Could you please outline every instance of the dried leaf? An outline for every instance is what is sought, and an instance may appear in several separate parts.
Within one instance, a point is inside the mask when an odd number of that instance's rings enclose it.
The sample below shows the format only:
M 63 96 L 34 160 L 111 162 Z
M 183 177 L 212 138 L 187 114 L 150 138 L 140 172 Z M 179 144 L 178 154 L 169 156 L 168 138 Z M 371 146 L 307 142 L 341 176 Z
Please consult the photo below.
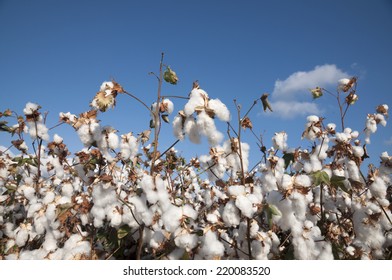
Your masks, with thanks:
M 248 118 L 250 117 L 245 117 L 241 122 L 241 127 L 244 129 L 248 128 L 251 129 L 253 128 L 253 125 L 250 119 Z
M 261 97 L 260 99 L 261 99 L 264 111 L 266 111 L 268 108 L 272 113 L 273 111 L 268 100 L 269 93 L 268 95 L 268 93 L 264 93 Z

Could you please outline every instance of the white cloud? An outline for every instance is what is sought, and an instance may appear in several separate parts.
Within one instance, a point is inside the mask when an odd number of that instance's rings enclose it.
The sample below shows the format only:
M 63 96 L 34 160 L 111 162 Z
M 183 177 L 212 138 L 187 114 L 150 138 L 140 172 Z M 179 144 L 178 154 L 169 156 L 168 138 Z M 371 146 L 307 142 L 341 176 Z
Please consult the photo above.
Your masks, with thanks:
M 287 101 L 276 101 L 278 102 L 273 102 L 272 107 L 274 111 L 273 114 L 275 114 L 284 119 L 290 119 L 294 117 L 295 116 L 299 116 L 316 115 L 320 113 L 320 109 L 318 107 L 316 103 L 307 102 Z
M 319 87 L 332 88 L 337 85 L 338 80 L 346 77 L 350 77 L 350 75 L 344 72 L 332 64 L 324 64 L 326 65 L 317 66 L 312 70 L 307 72 L 303 71 L 299 71 L 292 74 L 285 80 L 277 80 L 273 91 L 271 95 L 271 104 L 276 116 L 284 118 L 293 118 L 297 116 L 303 116 L 309 114 L 319 114 L 321 111 L 316 103 L 309 102 L 311 96 L 309 89 L 319 86 Z
M 389 139 L 384 141 L 384 144 L 389 146 L 392 145 L 392 135 Z

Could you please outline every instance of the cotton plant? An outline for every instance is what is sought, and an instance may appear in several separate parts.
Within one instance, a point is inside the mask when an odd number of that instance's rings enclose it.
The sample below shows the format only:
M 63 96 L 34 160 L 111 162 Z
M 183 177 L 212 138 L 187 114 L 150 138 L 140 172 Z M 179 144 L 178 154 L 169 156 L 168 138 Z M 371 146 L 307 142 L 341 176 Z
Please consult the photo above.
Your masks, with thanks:
M 249 111 L 260 101 L 268 109 L 267 93 L 255 100 L 250 110 L 244 115 L 236 102 L 238 119 L 232 122 L 228 108 L 218 99 L 212 99 L 195 83 L 185 105 L 172 122 L 176 142 L 166 150 L 159 146 L 160 128 L 174 110 L 174 97 L 169 98 L 160 92 L 163 81 L 175 86 L 179 80 L 175 72 L 168 66 L 163 73 L 162 66 L 158 77 L 159 93 L 156 102 L 149 106 L 114 81 L 104 81 L 90 104 L 91 110 L 80 114 L 60 113 L 60 124 L 67 124 L 73 127 L 83 146 L 81 150 L 74 152 L 69 151 L 64 139 L 46 126 L 48 116 L 41 113 L 39 105 L 31 102 L 26 105 L 21 116 L 10 110 L 0 112 L 1 131 L 8 132 L 15 138 L 10 147 L 19 154 L 0 151 L 0 259 L 280 259 L 284 258 L 305 259 L 385 259 L 391 254 L 392 238 L 391 190 L 392 158 L 386 151 L 380 155 L 380 163 L 369 166 L 367 174 L 363 174 L 363 162 L 368 157 L 366 147 L 370 134 L 377 132 L 378 125 L 386 125 L 389 107 L 385 104 L 377 106 L 376 113 L 367 115 L 364 133 L 346 126 L 344 122 L 347 110 L 359 100 L 356 90 L 358 78 L 348 78 L 337 82 L 336 94 L 318 86 L 311 91 L 313 98 L 323 98 L 328 93 L 340 98 L 341 126 L 325 122 L 323 117 L 313 115 L 306 118 L 302 139 L 308 149 L 290 147 L 287 133 L 282 131 L 272 134 L 269 148 L 256 135 L 261 153 L 259 162 L 253 169 L 249 160 L 250 146 L 244 139 L 248 132 L 254 132 Z M 151 127 L 141 132 L 130 132 L 120 135 L 113 126 L 100 124 L 99 116 L 120 102 L 118 94 L 130 96 L 146 108 L 152 120 Z M 211 147 L 204 155 L 186 160 L 174 147 L 177 142 L 186 138 L 196 144 L 206 137 Z M 228 124 L 228 139 L 224 141 L 222 133 L 217 130 L 215 123 L 216 118 Z M 16 124 L 8 124 L 10 116 L 15 116 Z

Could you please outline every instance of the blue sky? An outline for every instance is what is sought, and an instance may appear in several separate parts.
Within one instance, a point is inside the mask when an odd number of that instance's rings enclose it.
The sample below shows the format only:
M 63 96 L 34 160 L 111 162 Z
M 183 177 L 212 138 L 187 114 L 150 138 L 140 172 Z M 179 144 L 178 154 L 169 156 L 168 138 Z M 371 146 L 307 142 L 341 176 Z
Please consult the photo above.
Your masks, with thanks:
M 161 52 L 165 52 L 165 62 L 176 71 L 180 79 L 178 86 L 164 85 L 162 94 L 187 96 L 194 80 L 199 80 L 201 86 L 213 98 L 220 98 L 235 115 L 233 101 L 235 97 L 246 111 L 255 99 L 268 92 L 276 111 L 272 114 L 265 114 L 259 105 L 250 115 L 256 134 L 262 134 L 266 145 L 270 146 L 274 132 L 285 131 L 289 134 L 289 146 L 311 147 L 310 143 L 300 140 L 307 114 L 314 114 L 326 117 L 326 122 L 339 123 L 337 102 L 328 95 L 313 102 L 306 88 L 321 85 L 333 91 L 336 87 L 336 78 L 347 75 L 360 77 L 357 92 L 360 100 L 349 110 L 346 125 L 360 131 L 364 128 L 367 113 L 374 113 L 376 105 L 387 103 L 392 106 L 390 81 L 392 60 L 392 1 L 367 1 L 310 0 L 290 1 L 179 1 L 170 0 L 162 1 L 84 1 L 0 0 L 0 110 L 11 108 L 21 114 L 25 104 L 29 101 L 39 103 L 48 114 L 48 127 L 57 124 L 59 112 L 81 113 L 89 109 L 89 104 L 103 81 L 113 78 L 125 88 L 149 104 L 156 100 L 157 79 L 147 73 L 158 71 Z M 103 125 L 112 125 L 122 133 L 132 131 L 136 134 L 148 127 L 149 116 L 146 110 L 127 96 L 118 96 L 116 108 L 100 115 Z M 368 147 L 373 162 L 377 163 L 379 154 L 385 150 L 391 154 L 392 132 L 389 123 L 386 128 L 380 127 Z M 63 125 L 52 132 L 62 136 L 73 152 L 82 146 L 72 128 Z M 185 142 L 175 147 L 186 156 L 208 153 L 206 145 L 195 146 Z M 246 131 L 244 140 L 251 144 L 253 164 L 260 158 L 254 138 Z M 173 142 L 171 128 L 168 124 L 163 130 L 161 144 L 164 149 Z M 174 100 L 176 113 L 186 103 L 182 100 Z M 8 139 L 3 132 L 0 136 L 0 146 L 7 146 Z M 220 128 L 225 134 L 226 126 L 221 124 Z

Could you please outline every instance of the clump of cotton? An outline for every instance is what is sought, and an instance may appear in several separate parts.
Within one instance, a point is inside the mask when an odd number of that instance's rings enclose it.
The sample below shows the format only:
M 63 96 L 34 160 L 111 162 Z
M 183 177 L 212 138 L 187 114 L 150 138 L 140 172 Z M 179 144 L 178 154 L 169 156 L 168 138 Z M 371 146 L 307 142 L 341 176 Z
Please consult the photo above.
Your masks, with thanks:
M 230 201 L 224 206 L 222 214 L 222 218 L 224 222 L 227 226 L 235 226 L 239 225 L 241 219 L 240 216 L 240 212 L 238 208 L 236 206 L 234 201 Z
M 274 148 L 275 149 L 283 151 L 286 151 L 288 147 L 287 142 L 287 133 L 283 131 L 282 132 L 276 133 L 275 134 L 273 138 L 272 136 L 272 140 Z
M 177 247 L 185 249 L 188 253 L 190 251 L 198 245 L 198 238 L 196 234 L 182 233 L 181 233 L 175 237 L 174 241 Z
M 198 116 L 197 119 L 197 124 L 200 134 L 206 136 L 210 145 L 215 146 L 221 142 L 223 138 L 223 134 L 217 130 L 214 121 L 205 111 L 201 111 Z
M 212 109 L 217 117 L 222 121 L 226 122 L 230 121 L 230 113 L 228 109 L 224 103 L 223 103 L 218 99 L 210 99 L 208 103 L 208 108 Z
M 201 252 L 205 259 L 214 259 L 222 257 L 224 254 L 224 245 L 219 241 L 218 241 L 216 233 L 211 231 L 209 231 L 205 233 L 203 240 L 203 245 L 201 248 Z
M 139 144 L 137 138 L 133 136 L 133 135 L 130 131 L 130 133 L 122 135 L 121 137 L 120 148 L 120 155 L 122 160 L 127 161 L 133 158 L 137 155 L 138 151 L 138 146 Z
M 199 106 L 205 106 L 205 104 L 208 99 L 208 95 L 205 91 L 201 89 L 196 88 L 192 90 L 189 96 L 189 100 L 186 104 L 184 108 L 184 113 L 188 116 L 192 115 L 195 111 L 195 108 Z

